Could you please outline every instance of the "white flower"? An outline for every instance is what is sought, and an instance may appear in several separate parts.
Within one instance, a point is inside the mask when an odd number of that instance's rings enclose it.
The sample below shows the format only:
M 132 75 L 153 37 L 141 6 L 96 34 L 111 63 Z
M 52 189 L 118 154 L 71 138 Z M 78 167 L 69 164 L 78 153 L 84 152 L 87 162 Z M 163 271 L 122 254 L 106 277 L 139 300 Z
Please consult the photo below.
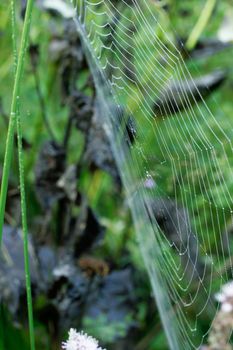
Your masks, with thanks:
M 75 329 L 71 328 L 69 332 L 69 337 L 67 341 L 62 343 L 62 349 L 67 350 L 106 350 L 99 347 L 98 342 L 96 339 L 82 332 L 77 332 Z
M 228 297 L 233 297 L 233 282 L 228 282 L 230 283 L 225 284 L 222 288 L 223 293 Z
M 232 312 L 233 310 L 233 281 L 226 284 L 222 287 L 220 292 L 215 295 L 216 300 L 221 303 L 221 310 L 226 313 Z
M 233 311 L 233 305 L 229 303 L 226 302 L 222 304 L 221 309 L 223 312 L 228 313 L 232 311 Z

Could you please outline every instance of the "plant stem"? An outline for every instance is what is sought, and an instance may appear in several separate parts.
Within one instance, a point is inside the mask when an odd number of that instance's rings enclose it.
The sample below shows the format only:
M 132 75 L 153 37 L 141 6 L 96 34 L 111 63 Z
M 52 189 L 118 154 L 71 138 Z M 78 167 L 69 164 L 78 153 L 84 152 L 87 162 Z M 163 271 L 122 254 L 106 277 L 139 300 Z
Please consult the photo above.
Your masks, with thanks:
M 33 319 L 32 297 L 31 288 L 30 264 L 28 244 L 28 232 L 27 221 L 26 198 L 24 177 L 23 145 L 22 147 L 22 136 L 21 123 L 19 109 L 19 104 L 17 100 L 16 113 L 17 132 L 18 150 L 19 176 L 20 182 L 20 189 L 21 207 L 22 227 L 23 231 L 24 253 L 25 278 L 26 286 L 27 303 L 28 311 L 29 330 L 31 350 L 35 350 L 34 324 Z M 15 8 L 15 0 L 12 0 L 12 33 L 14 57 L 15 75 L 17 70 L 17 48 L 16 31 Z
M 199 18 L 191 33 L 190 34 L 189 38 L 188 38 L 186 43 L 186 47 L 188 50 L 192 50 L 196 45 L 198 40 L 206 26 L 207 25 L 212 13 L 214 9 L 216 4 L 216 0 L 207 0 L 205 5 Z
M 24 65 L 25 55 L 27 47 L 28 39 L 29 35 L 32 11 L 34 0 L 28 0 L 27 3 L 25 16 L 22 35 L 21 43 L 19 53 L 19 57 L 15 77 L 12 98 L 10 113 L 10 117 L 7 137 L 5 154 L 3 168 L 1 188 L 0 199 L 0 247 L 1 247 L 4 219 L 6 200 L 8 184 L 9 174 L 12 156 L 13 150 L 14 138 L 14 134 L 16 121 L 16 117 L 17 101 L 19 100 L 20 84 L 22 76 Z
M 31 288 L 30 264 L 28 244 L 28 232 L 27 221 L 26 198 L 25 192 L 24 173 L 23 151 L 22 144 L 22 135 L 20 119 L 18 112 L 17 114 L 16 120 L 17 122 L 17 129 L 18 151 L 19 172 L 20 182 L 20 186 L 21 208 L 22 226 L 23 232 L 24 256 L 25 275 L 26 289 L 27 300 L 28 316 L 29 328 L 30 340 L 31 350 L 35 350 L 34 324 L 33 317 L 32 297 Z
M 22 146 L 22 135 L 20 119 L 19 108 L 19 102 L 16 97 L 15 112 L 15 117 L 17 125 L 18 156 L 19 168 L 20 187 L 21 207 L 22 224 L 23 232 L 24 257 L 25 277 L 27 301 L 28 316 L 29 326 L 30 344 L 31 350 L 35 350 L 34 324 L 33 319 L 32 297 L 31 290 L 30 264 L 29 260 L 28 239 L 27 217 L 26 204 L 26 199 L 24 177 L 23 147 Z M 15 0 L 11 0 L 11 9 L 12 31 L 13 53 L 14 59 L 14 63 L 15 81 L 17 77 L 18 64 L 19 64 L 17 57 L 16 23 L 15 12 Z M 26 14 L 25 21 L 28 19 Z M 13 139 L 12 141 L 12 150 L 13 148 Z M 29 35 L 29 28 L 28 30 L 28 37 Z M 25 51 L 26 49 L 26 43 L 25 45 Z M 31 15 L 29 20 L 30 22 Z M 14 136 L 14 129 L 13 134 Z
M 15 5 L 15 0 L 11 0 L 11 21 L 12 37 L 13 51 L 13 55 L 14 73 L 14 78 L 17 70 L 17 35 L 16 22 Z

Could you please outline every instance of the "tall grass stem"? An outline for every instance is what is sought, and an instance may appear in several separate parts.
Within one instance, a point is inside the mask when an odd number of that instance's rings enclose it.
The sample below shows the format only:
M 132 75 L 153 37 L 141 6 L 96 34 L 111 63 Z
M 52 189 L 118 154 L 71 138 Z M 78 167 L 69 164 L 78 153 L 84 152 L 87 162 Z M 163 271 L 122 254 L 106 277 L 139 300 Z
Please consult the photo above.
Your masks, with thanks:
M 21 209 L 22 224 L 23 234 L 24 256 L 25 277 L 26 287 L 27 302 L 28 314 L 29 332 L 30 336 L 30 342 L 31 350 L 35 350 L 35 344 L 34 327 L 33 314 L 32 299 L 31 286 L 30 263 L 29 255 L 28 240 L 27 214 L 26 205 L 25 183 L 24 180 L 24 164 L 23 157 L 22 138 L 22 134 L 20 117 L 18 113 L 16 115 L 17 130 L 18 152 L 19 171 L 20 185 Z
M 33 315 L 32 298 L 31 287 L 30 264 L 28 244 L 28 231 L 27 220 L 26 197 L 25 187 L 24 164 L 23 156 L 22 137 L 21 121 L 20 114 L 19 103 L 17 100 L 16 111 L 17 135 L 18 154 L 19 174 L 20 189 L 21 207 L 22 227 L 23 231 L 24 259 L 25 275 L 26 289 L 29 327 L 30 343 L 31 350 L 35 350 L 35 345 L 34 326 Z M 12 31 L 13 53 L 14 58 L 15 76 L 16 74 L 18 61 L 17 54 L 17 31 L 16 27 L 15 6 L 15 0 L 11 0 Z
M 1 185 L 0 202 L 0 246 L 1 248 L 3 229 L 4 219 L 6 200 L 7 195 L 8 183 L 10 168 L 12 157 L 14 142 L 14 136 L 16 120 L 16 115 L 17 105 L 19 101 L 19 97 L 21 80 L 23 72 L 25 57 L 28 41 L 30 29 L 31 19 L 34 0 L 28 0 L 27 3 L 22 35 L 21 43 L 18 57 L 18 61 L 16 71 L 14 82 L 10 115 L 6 145 L 4 160 L 3 168 Z
M 11 153 L 12 153 L 13 149 L 15 122 L 16 120 L 17 127 L 18 155 L 20 188 L 21 206 L 21 210 L 23 234 L 24 258 L 25 271 L 26 293 L 27 297 L 28 319 L 29 324 L 30 346 L 31 350 L 35 350 L 35 341 L 34 330 L 33 313 L 32 302 L 31 285 L 30 268 L 28 244 L 27 212 L 26 209 L 26 199 L 24 177 L 24 164 L 23 159 L 22 136 L 21 123 L 19 109 L 19 103 L 18 94 L 14 95 L 13 92 L 13 100 L 16 95 L 16 102 L 12 101 L 13 115 L 13 122 L 14 123 L 9 123 L 9 129 L 12 128 L 12 130 L 8 130 L 8 134 L 12 138 L 10 146 Z M 21 48 L 19 55 L 19 59 L 21 56 L 21 76 L 22 74 L 24 59 L 29 35 L 32 7 L 32 0 L 31 5 L 28 10 L 29 2 L 28 0 L 22 37 Z M 11 0 L 11 14 L 12 34 L 13 52 L 14 62 L 15 84 L 16 84 L 18 68 L 20 61 L 17 56 L 17 35 L 15 11 L 15 0 Z M 12 154 L 7 158 L 5 164 L 7 168 L 9 177 L 9 170 L 10 166 L 6 162 L 10 162 L 9 157 L 11 161 Z M 5 207 L 1 200 L 1 209 L 3 209 L 2 226 L 3 226 L 4 215 Z M 19 86 L 14 88 L 14 92 L 19 92 Z M 12 121 L 12 113 L 10 121 Z M 8 176 L 6 179 L 8 184 Z M 4 199 L 2 196 L 0 200 Z
M 217 2 L 217 0 L 207 0 L 205 5 L 202 11 L 200 16 L 199 16 L 198 20 L 189 36 L 186 43 L 186 48 L 189 50 L 193 50 L 196 45 L 201 35 L 209 21 L 214 9 Z

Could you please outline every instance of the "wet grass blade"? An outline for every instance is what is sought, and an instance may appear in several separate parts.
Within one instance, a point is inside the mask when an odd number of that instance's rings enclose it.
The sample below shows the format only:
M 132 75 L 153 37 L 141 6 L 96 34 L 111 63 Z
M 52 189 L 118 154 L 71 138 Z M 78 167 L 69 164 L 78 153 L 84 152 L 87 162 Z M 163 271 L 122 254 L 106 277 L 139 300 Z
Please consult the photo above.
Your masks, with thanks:
M 27 224 L 26 201 L 24 178 L 24 167 L 23 156 L 22 137 L 21 124 L 19 110 L 19 101 L 18 96 L 23 68 L 25 55 L 29 34 L 33 1 L 28 1 L 27 6 L 20 50 L 19 55 L 19 61 L 17 55 L 17 42 L 16 38 L 17 34 L 15 12 L 15 0 L 11 0 L 11 12 L 12 34 L 14 65 L 15 79 L 11 111 L 11 116 L 9 125 L 5 156 L 2 182 L 0 202 L 0 244 L 1 244 L 5 207 L 9 173 L 10 165 L 12 156 L 15 127 L 15 122 L 17 126 L 18 155 L 20 187 L 21 207 L 22 225 L 23 230 L 24 252 L 25 276 L 29 325 L 30 343 L 31 350 L 35 350 L 35 339 L 34 332 L 33 311 L 32 304 L 31 285 L 30 270 L 28 246 L 28 233 Z
M 18 61 L 14 82 L 11 107 L 10 112 L 10 117 L 7 137 L 6 144 L 5 154 L 3 168 L 1 188 L 0 199 L 0 245 L 1 247 L 3 229 L 5 208 L 6 202 L 8 183 L 11 162 L 13 150 L 14 140 L 14 134 L 16 122 L 16 113 L 20 90 L 21 80 L 23 72 L 25 56 L 26 51 L 28 42 L 30 27 L 33 6 L 34 0 L 28 0 L 27 3 L 25 16 L 22 35 L 21 43 L 19 52 Z

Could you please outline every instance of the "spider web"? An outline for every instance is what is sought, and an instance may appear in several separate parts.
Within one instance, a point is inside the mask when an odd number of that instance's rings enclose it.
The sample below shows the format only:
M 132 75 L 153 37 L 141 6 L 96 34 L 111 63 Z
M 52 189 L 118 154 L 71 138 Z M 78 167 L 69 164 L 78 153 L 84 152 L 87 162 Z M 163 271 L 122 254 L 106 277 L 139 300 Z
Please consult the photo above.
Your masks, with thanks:
M 120 173 L 138 237 L 138 241 L 151 282 L 153 291 L 167 337 L 171 349 L 195 349 L 205 342 L 208 330 L 203 327 L 203 320 L 208 319 L 210 326 L 219 307 L 214 300 L 214 293 L 232 277 L 231 251 L 227 233 L 229 223 L 232 219 L 232 127 L 224 120 L 213 114 L 202 97 L 180 53 L 157 19 L 156 7 L 149 0 L 121 0 L 117 1 L 105 0 L 95 1 L 77 0 L 72 2 L 76 10 L 74 20 L 80 33 L 96 86 L 98 99 L 97 105 Z M 130 115 L 136 122 L 136 135 L 133 142 L 125 131 Z

